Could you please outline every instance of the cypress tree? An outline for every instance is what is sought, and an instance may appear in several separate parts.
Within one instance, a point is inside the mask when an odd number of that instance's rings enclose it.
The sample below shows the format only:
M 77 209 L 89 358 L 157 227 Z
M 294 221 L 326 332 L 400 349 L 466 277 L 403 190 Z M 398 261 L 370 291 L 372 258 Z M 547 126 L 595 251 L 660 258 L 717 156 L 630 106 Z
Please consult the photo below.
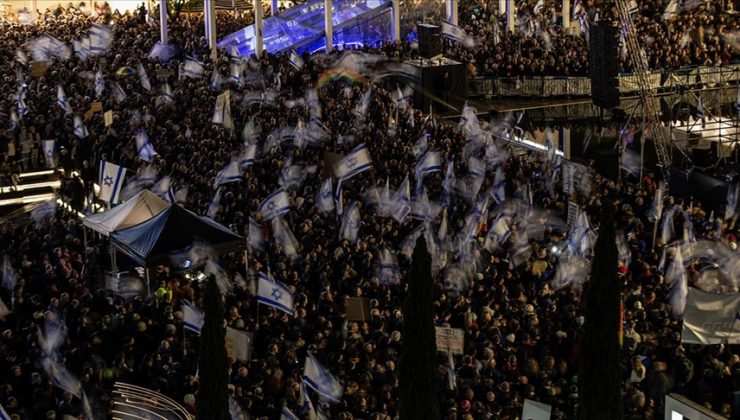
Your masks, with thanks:
M 200 345 L 198 365 L 199 371 L 199 379 L 197 405 L 197 419 L 230 420 L 228 392 L 228 368 L 229 364 L 225 344 L 224 307 L 222 297 L 214 278 L 212 275 L 207 283 L 203 300 L 204 318 L 204 324 L 201 330 Z
M 416 243 L 412 258 L 412 264 L 407 278 L 408 288 L 407 294 L 403 307 L 402 349 L 399 366 L 400 396 L 400 419 L 405 420 L 419 419 L 424 420 L 440 418 L 437 373 L 437 354 L 435 332 L 433 317 L 433 282 L 431 270 L 431 257 L 427 249 L 425 240 L 422 234 Z
M 579 382 L 579 419 L 584 420 L 600 419 L 609 420 L 621 419 L 623 415 L 623 405 L 619 342 L 620 318 L 621 284 L 617 274 L 618 264 L 618 249 L 616 243 L 616 230 L 610 202 L 603 205 L 598 239 L 595 245 L 590 281 L 586 283 L 582 297 L 585 321 L 581 350 Z

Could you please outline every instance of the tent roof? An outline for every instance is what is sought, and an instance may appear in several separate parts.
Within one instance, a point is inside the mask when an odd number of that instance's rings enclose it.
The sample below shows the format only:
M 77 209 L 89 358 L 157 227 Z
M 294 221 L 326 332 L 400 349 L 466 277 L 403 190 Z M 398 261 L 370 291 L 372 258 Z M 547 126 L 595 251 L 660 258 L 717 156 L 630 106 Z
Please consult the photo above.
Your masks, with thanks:
M 244 238 L 234 233 L 225 227 L 207 218 L 199 216 L 178 205 L 171 205 L 170 207 L 143 223 L 121 230 L 113 232 L 110 236 L 112 245 L 135 262 L 144 266 L 150 266 L 169 262 L 170 254 L 182 250 L 191 245 L 196 241 L 202 241 L 208 243 L 216 253 L 226 253 L 244 246 Z
M 104 212 L 91 215 L 83 219 L 83 224 L 88 227 L 104 235 L 108 236 L 112 232 L 130 227 L 141 223 L 164 211 L 170 204 L 153 193 L 148 190 L 142 190 L 133 197 L 120 205 Z

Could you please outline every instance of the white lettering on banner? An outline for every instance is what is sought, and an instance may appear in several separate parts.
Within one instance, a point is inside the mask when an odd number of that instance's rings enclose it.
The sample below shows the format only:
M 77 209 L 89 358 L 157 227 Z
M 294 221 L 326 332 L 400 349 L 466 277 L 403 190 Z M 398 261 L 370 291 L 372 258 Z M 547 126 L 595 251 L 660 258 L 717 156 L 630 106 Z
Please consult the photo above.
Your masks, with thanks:
M 464 332 L 462 329 L 442 327 L 435 327 L 437 350 L 443 352 L 449 352 L 453 354 L 464 354 Z
M 569 226 L 573 226 L 575 224 L 578 213 L 579 207 L 575 202 L 569 201 L 568 206 L 567 223 Z

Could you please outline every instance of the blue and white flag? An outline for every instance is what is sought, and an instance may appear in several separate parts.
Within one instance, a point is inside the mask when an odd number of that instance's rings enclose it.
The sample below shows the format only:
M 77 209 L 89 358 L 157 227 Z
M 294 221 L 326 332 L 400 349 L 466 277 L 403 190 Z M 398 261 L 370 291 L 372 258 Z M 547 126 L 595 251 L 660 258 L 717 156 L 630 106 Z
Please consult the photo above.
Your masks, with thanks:
M 341 180 L 345 180 L 369 169 L 372 167 L 372 161 L 368 150 L 365 144 L 360 144 L 351 151 L 343 158 L 334 164 L 334 172 L 336 177 Z
M 56 167 L 56 139 L 50 140 L 42 140 L 42 148 L 47 167 L 54 168 Z
M 299 255 L 300 245 L 292 231 L 286 222 L 281 217 L 277 217 L 272 220 L 273 237 L 274 236 L 276 244 L 281 246 L 283 253 L 292 260 L 296 259 Z
M 263 250 L 264 237 L 261 228 L 254 219 L 250 217 L 248 227 L 248 243 L 249 247 L 253 250 Z
M 146 91 L 150 91 L 151 89 L 151 84 L 145 69 L 143 65 L 140 62 L 137 67 L 137 71 L 140 79 L 140 82 L 142 86 Z
M 440 34 L 448 38 L 458 42 L 467 48 L 473 48 L 475 45 L 475 41 L 473 37 L 467 35 L 465 31 L 461 28 L 453 24 L 448 22 L 442 21 Z
M 225 166 L 217 175 L 215 183 L 215 187 L 219 188 L 218 187 L 224 184 L 238 181 L 242 179 L 242 172 L 240 166 L 240 162 L 237 160 L 233 160 Z
M 303 376 L 303 380 L 306 384 L 320 395 L 330 401 L 335 403 L 339 402 L 343 394 L 343 387 L 332 375 L 315 357 L 311 352 L 308 352 L 305 364 Z
M 215 221 L 219 209 L 222 190 L 221 188 L 217 188 L 215 193 L 210 203 L 206 213 L 207 217 Z
M 75 53 L 82 61 L 86 61 L 91 54 L 90 41 L 88 37 L 78 40 L 73 40 L 73 45 Z
M 191 78 L 202 78 L 205 70 L 204 65 L 202 62 L 195 60 L 191 58 L 187 58 L 182 66 L 182 75 Z
M 674 318 L 678 318 L 682 317 L 687 303 L 688 288 L 686 271 L 680 247 L 676 246 L 673 260 L 666 273 L 665 278 L 666 283 L 671 289 L 669 293 L 669 300 L 671 305 Z
M 316 202 L 317 207 L 320 212 L 328 213 L 334 210 L 334 197 L 332 179 L 329 177 L 324 180 L 321 187 L 317 193 Z
M 274 219 L 274 218 L 290 211 L 290 200 L 286 189 L 280 188 L 264 199 L 260 205 L 259 210 L 262 220 L 267 221 Z
M 76 115 L 75 117 L 74 115 L 74 133 L 78 138 L 82 139 L 86 138 L 89 134 L 89 133 L 80 116 Z
M 289 57 L 289 64 L 293 67 L 298 71 L 300 71 L 303 67 L 305 63 L 301 56 L 298 55 L 295 51 L 291 51 Z
M 316 419 L 316 412 L 311 400 L 308 394 L 306 387 L 305 382 L 300 383 L 300 391 L 298 403 L 300 407 L 302 415 L 306 418 L 310 420 Z
M 381 284 L 397 284 L 400 282 L 399 267 L 396 255 L 387 248 L 382 248 L 379 253 L 378 277 L 380 280 Z
M 103 160 L 100 163 L 99 172 L 99 186 L 100 188 L 98 198 L 110 204 L 116 204 L 119 202 L 121 189 L 123 185 L 123 181 L 127 170 L 121 166 Z
M 258 294 L 257 298 L 258 302 L 292 315 L 293 313 L 293 297 L 287 286 L 280 282 L 275 280 L 268 274 L 260 272 L 258 282 Z
M 241 167 L 249 166 L 256 162 L 257 150 L 257 144 L 245 144 L 244 149 L 242 153 L 239 158 L 239 163 Z
M 419 159 L 419 157 L 427 151 L 428 147 L 428 134 L 424 134 L 418 138 L 412 149 L 415 159 Z
M 403 224 L 407 215 L 411 212 L 411 203 L 410 184 L 407 175 L 401 185 L 394 195 L 391 201 L 391 216 L 399 223 Z
M 438 204 L 430 202 L 426 190 L 422 185 L 412 204 L 411 216 L 415 219 L 419 220 L 430 221 L 434 220 L 438 215 L 442 208 Z
M 503 171 L 500 166 L 496 171 L 493 184 L 492 193 L 493 199 L 498 203 L 502 203 L 506 198 L 505 187 L 506 183 L 506 179 Z
M 340 231 L 341 233 L 341 238 L 351 242 L 355 242 L 362 223 L 358 204 L 357 202 L 353 202 L 348 209 L 344 212 Z
M 221 89 L 223 82 L 223 78 L 220 72 L 216 70 L 215 69 L 212 73 L 211 82 L 211 87 L 214 92 L 219 92 Z
M 428 174 L 441 171 L 441 153 L 438 151 L 427 151 L 419 161 L 416 165 L 416 169 L 417 179 L 421 180 L 425 176 Z
M 3 406 L 1 404 L 0 407 L 0 420 L 11 420 L 11 418 L 5 410 Z
M 181 310 L 183 313 L 183 328 L 187 329 L 199 334 L 201 333 L 201 330 L 204 324 L 204 313 L 199 309 L 190 305 L 189 303 L 185 303 L 181 306 Z
M 100 55 L 109 49 L 112 43 L 113 35 L 112 30 L 109 26 L 100 24 L 93 24 L 90 29 L 89 34 L 90 48 L 92 55 Z
M 733 185 L 729 185 L 726 198 L 726 203 L 724 216 L 725 220 L 732 219 L 736 214 L 738 202 L 738 197 L 740 193 L 740 184 Z
M 26 88 L 21 87 L 17 94 L 17 108 L 18 115 L 21 119 L 30 111 L 26 103 Z
M 57 91 L 57 99 L 56 103 L 65 111 L 65 114 L 69 114 L 72 113 L 72 109 L 67 100 L 65 92 L 62 86 L 60 85 L 59 84 Z
M 105 88 L 105 81 L 103 77 L 102 72 L 99 67 L 95 75 L 94 81 L 96 98 L 99 98 Z
M 453 191 L 455 187 L 456 183 L 456 179 L 454 171 L 454 161 L 448 159 L 446 173 L 442 184 L 443 190 L 442 198 L 441 200 L 444 205 L 450 204 Z
M 135 135 L 136 147 L 139 158 L 149 163 L 153 158 L 157 154 L 146 132 L 143 128 L 140 128 Z
M 284 405 L 281 412 L 280 420 L 302 420 L 292 412 L 288 407 Z

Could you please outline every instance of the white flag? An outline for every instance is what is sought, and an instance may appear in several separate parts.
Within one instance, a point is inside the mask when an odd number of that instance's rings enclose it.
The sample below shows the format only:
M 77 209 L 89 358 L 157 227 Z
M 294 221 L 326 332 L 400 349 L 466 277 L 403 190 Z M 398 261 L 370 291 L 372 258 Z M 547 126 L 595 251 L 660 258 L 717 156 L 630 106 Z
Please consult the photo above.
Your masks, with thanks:
M 293 313 L 293 297 L 287 286 L 280 282 L 275 280 L 267 274 L 260 272 L 259 274 L 258 289 L 258 302 L 292 315 Z
M 334 197 L 332 179 L 327 177 L 323 182 L 321 187 L 317 194 L 316 202 L 318 210 L 325 213 L 330 212 L 334 210 Z
M 50 140 L 42 140 L 42 147 L 47 166 L 51 168 L 56 168 L 56 139 Z
M 143 128 L 138 130 L 135 136 L 136 146 L 138 155 L 143 161 L 150 162 L 153 158 L 157 154 L 146 132 L 145 132 Z
M 740 344 L 740 335 L 736 331 L 736 324 L 738 320 L 740 308 L 740 293 L 730 294 L 720 294 L 708 293 L 689 287 L 686 307 L 684 312 L 683 327 L 681 343 L 711 345 L 724 343 L 733 344 Z
M 126 169 L 118 165 L 105 161 L 101 161 L 99 169 L 99 184 L 100 188 L 99 193 L 99 199 L 107 202 L 111 204 L 118 204 L 120 197 L 120 193 L 125 175 Z
M 78 138 L 82 139 L 86 138 L 89 134 L 89 133 L 80 116 L 76 115 L 75 117 L 74 115 L 74 133 Z
M 338 403 L 343 395 L 343 387 L 332 375 L 313 355 L 311 352 L 308 352 L 304 369 L 303 379 L 308 386 L 315 390 L 318 394 L 332 402 Z
M 355 242 L 361 225 L 361 220 L 359 208 L 357 202 L 353 202 L 343 215 L 341 229 L 341 237 L 351 242 Z
M 201 310 L 186 303 L 181 306 L 181 309 L 183 313 L 183 327 L 199 334 L 201 333 L 201 330 L 204 324 L 204 314 Z
M 137 71 L 140 79 L 140 82 L 142 86 L 146 91 L 150 91 L 151 89 L 151 84 L 145 69 L 141 63 L 139 63 L 137 67 Z

